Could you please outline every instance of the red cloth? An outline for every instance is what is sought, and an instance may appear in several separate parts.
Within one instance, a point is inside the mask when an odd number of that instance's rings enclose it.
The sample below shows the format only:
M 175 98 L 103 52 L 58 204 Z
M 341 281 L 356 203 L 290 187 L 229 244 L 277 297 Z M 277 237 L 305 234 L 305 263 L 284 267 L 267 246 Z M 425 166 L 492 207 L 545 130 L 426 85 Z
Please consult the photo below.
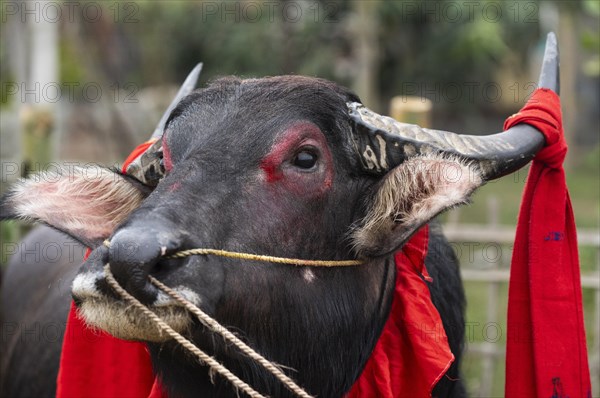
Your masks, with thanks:
M 439 314 L 432 302 L 425 280 L 431 281 L 425 266 L 425 257 L 427 253 L 429 233 L 427 225 L 415 234 L 403 248 L 395 254 L 397 277 L 391 312 L 380 337 L 361 375 L 348 394 L 346 398 L 370 398 L 429 397 L 434 386 L 446 372 L 454 360 Z
M 96 397 L 100 398 L 113 397 L 143 397 L 147 396 L 154 380 L 149 354 L 145 344 L 120 340 L 113 337 L 101 331 L 94 331 L 87 327 L 76 315 L 76 310 L 72 304 L 68 317 L 57 382 L 57 397 Z
M 583 316 L 576 231 L 562 164 L 568 148 L 563 134 L 559 96 L 550 90 L 540 89 L 535 91 L 531 98 L 521 111 L 506 120 L 505 130 L 519 123 L 526 123 L 538 129 L 546 137 L 546 146 L 535 157 L 528 175 L 520 211 L 512 260 L 509 290 L 507 341 L 506 397 L 591 397 L 591 390 Z
M 149 355 L 146 345 L 142 343 L 125 341 L 113 337 L 104 332 L 88 328 L 81 319 L 77 317 L 76 310 L 72 303 L 68 317 L 61 355 L 59 372 L 57 380 L 57 391 L 56 396 L 61 398 L 92 397 L 104 398 L 109 397 L 142 397 L 161 398 L 161 389 L 156 386 Z M 129 156 L 123 166 L 123 172 L 129 164 L 155 142 L 151 140 L 137 147 Z M 89 257 L 89 249 L 85 257 Z

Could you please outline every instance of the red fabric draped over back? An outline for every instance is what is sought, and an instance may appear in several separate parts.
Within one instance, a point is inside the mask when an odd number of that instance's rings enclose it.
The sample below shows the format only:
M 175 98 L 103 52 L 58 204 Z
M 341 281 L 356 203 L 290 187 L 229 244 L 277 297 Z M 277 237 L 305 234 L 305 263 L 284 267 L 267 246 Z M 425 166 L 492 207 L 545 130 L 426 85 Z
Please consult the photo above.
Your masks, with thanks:
M 394 255 L 397 272 L 396 283 L 391 311 L 382 333 L 360 377 L 353 386 L 346 398 L 388 398 L 411 397 L 429 397 L 435 385 L 446 372 L 454 360 L 440 316 L 432 302 L 426 281 L 431 281 L 424 264 L 428 246 L 429 234 L 428 225 L 420 229 L 403 248 Z

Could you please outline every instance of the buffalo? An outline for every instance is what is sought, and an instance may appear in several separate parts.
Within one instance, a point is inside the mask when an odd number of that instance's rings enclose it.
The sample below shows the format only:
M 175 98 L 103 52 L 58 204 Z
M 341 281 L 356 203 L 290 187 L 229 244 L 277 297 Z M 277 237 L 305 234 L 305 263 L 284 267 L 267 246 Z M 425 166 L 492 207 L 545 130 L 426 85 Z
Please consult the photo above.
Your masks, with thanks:
M 19 218 L 39 221 L 67 234 L 94 251 L 77 272 L 77 260 L 27 268 L 14 259 L 3 281 L 3 323 L 15 324 L 65 319 L 70 298 L 64 286 L 72 284 L 72 295 L 81 317 L 91 326 L 108 331 L 116 337 L 147 342 L 154 368 L 171 396 L 236 397 L 235 388 L 186 353 L 116 295 L 107 282 L 102 268 L 108 263 L 117 281 L 131 294 L 258 391 L 277 398 L 292 395 L 279 381 L 193 318 L 181 306 L 158 290 L 147 278 L 153 275 L 236 333 L 253 348 L 278 364 L 309 393 L 321 397 L 342 397 L 360 375 L 389 315 L 396 278 L 393 256 L 417 230 L 430 222 L 429 246 L 425 264 L 434 281 L 429 284 L 431 299 L 440 314 L 455 361 L 434 389 L 434 396 L 456 397 L 466 395 L 459 371 L 464 329 L 464 296 L 456 258 L 434 218 L 444 210 L 467 202 L 472 192 L 486 182 L 516 170 L 528 163 L 544 144 L 543 136 L 527 124 L 487 137 L 459 135 L 403 124 L 368 110 L 354 93 L 327 80 L 298 76 L 281 76 L 256 79 L 222 78 L 184 97 L 168 115 L 160 131 L 161 138 L 124 173 L 104 168 L 70 168 L 51 176 L 37 176 L 17 183 L 3 198 L 0 206 L 2 219 Z M 28 355 L 20 341 L 3 342 L 3 395 L 52 394 L 61 340 L 57 339 L 44 348 L 47 357 Z M 292 258 L 337 260 L 360 259 L 364 264 L 350 267 L 308 267 L 254 262 L 214 256 L 168 257 L 178 251 L 200 247 Z M 550 37 L 539 85 L 557 90 L 557 60 L 555 39 Z M 51 306 L 41 311 L 11 309 L 11 303 L 35 296 L 48 293 Z M 46 379 L 37 386 L 26 383 L 34 363 L 45 368 Z M 39 231 L 29 240 L 59 240 L 56 231 Z M 16 285 L 24 272 L 35 272 L 35 281 Z

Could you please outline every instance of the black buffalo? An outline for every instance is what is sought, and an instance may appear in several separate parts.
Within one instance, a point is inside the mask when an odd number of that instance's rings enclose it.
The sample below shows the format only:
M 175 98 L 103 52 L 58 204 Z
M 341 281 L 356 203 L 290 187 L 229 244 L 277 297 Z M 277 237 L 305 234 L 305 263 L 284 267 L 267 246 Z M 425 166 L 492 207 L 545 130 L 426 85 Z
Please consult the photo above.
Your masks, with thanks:
M 392 258 L 413 233 L 445 209 L 464 203 L 479 185 L 524 166 L 543 144 L 542 136 L 525 124 L 498 135 L 487 137 L 462 136 L 404 125 L 370 112 L 353 93 L 331 82 L 296 75 L 256 79 L 222 78 L 184 98 L 170 114 L 161 141 L 148 150 L 149 165 L 138 165 L 125 175 L 102 168 L 65 170 L 63 175 L 29 179 L 16 185 L 1 202 L 2 218 L 34 218 L 67 233 L 94 250 L 73 281 L 73 297 L 84 320 L 120 338 L 148 341 L 154 367 L 172 396 L 236 396 L 234 389 L 220 377 L 211 378 L 209 372 L 120 300 L 108 286 L 101 268 L 108 262 L 117 280 L 135 297 L 161 314 L 173 328 L 190 336 L 192 340 L 260 392 L 275 397 L 291 396 L 289 391 L 265 371 L 201 325 L 147 281 L 149 274 L 173 287 L 270 359 L 291 369 L 286 371 L 308 392 L 320 397 L 342 397 L 357 379 L 376 342 L 389 313 L 396 276 Z M 441 315 L 456 361 L 436 387 L 435 396 L 464 396 L 458 369 L 462 347 L 464 298 L 455 256 L 437 226 L 433 223 L 426 265 L 434 281 L 429 285 L 432 300 Z M 253 262 L 209 256 L 168 259 L 165 255 L 197 246 L 294 258 L 340 260 L 359 258 L 366 262 L 361 266 L 332 268 L 306 267 Z M 550 55 L 540 83 L 555 89 L 557 60 Z M 4 375 L 6 391 L 14 392 L 22 359 L 8 358 L 15 373 Z M 41 285 L 58 278 L 71 279 L 72 265 L 62 272 L 37 274 Z M 56 301 L 64 317 L 68 297 L 57 294 Z M 4 282 L 7 291 L 21 288 L 10 284 L 10 273 Z M 110 248 L 100 244 L 109 237 Z

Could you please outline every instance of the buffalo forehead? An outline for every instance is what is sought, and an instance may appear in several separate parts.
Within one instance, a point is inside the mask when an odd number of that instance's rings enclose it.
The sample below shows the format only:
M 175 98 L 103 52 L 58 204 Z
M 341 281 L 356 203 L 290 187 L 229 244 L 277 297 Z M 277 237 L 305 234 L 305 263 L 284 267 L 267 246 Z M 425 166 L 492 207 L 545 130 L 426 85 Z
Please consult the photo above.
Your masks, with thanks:
M 335 130 L 335 119 L 344 118 L 344 98 L 345 92 L 334 84 L 315 79 L 295 77 L 252 79 L 241 84 L 239 80 L 226 79 L 218 80 L 205 89 L 196 91 L 182 102 L 174 111 L 169 123 L 167 138 L 175 162 L 193 149 L 200 148 L 220 152 L 250 150 L 257 152 L 264 152 L 272 145 L 276 135 L 292 122 L 299 120 L 308 120 L 314 123 L 328 135 Z

